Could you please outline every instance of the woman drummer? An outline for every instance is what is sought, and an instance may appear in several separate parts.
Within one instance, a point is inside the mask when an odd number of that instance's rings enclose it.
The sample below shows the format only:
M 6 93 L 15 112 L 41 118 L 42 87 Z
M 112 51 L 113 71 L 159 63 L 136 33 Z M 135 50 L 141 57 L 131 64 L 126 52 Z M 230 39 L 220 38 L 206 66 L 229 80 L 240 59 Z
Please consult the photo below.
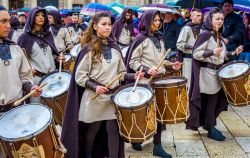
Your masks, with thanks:
M 49 30 L 49 26 L 47 14 L 46 10 L 40 7 L 34 7 L 29 13 L 29 14 L 26 25 L 25 26 L 24 33 L 20 36 L 18 40 L 18 44 L 21 48 L 25 48 L 27 54 L 31 65 L 33 70 L 32 71 L 32 72 L 34 76 L 34 83 L 37 84 L 39 83 L 40 79 L 48 73 L 54 71 L 56 68 L 55 61 L 63 60 L 65 58 L 63 57 L 59 57 L 59 55 L 55 45 L 53 37 L 50 31 Z M 32 98 L 31 102 L 40 102 L 39 98 L 34 100 Z
M 79 157 L 85 157 L 89 158 L 94 157 L 113 157 L 120 158 L 124 157 L 124 144 L 120 137 L 116 119 L 115 109 L 114 108 L 110 96 L 113 90 L 119 85 L 119 81 L 114 82 L 109 89 L 103 86 L 110 82 L 120 74 L 122 74 L 121 80 L 130 80 L 134 81 L 136 76 L 143 77 L 144 73 L 129 74 L 127 73 L 119 47 L 116 42 L 110 37 L 111 33 L 111 16 L 107 13 L 99 13 L 93 17 L 86 32 L 84 33 L 82 42 L 83 48 L 78 56 L 72 75 L 68 98 L 66 108 L 63 127 L 62 130 L 62 142 L 68 150 L 66 157 L 77 158 L 78 148 L 78 142 L 80 139 L 80 146 L 83 145 L 81 149 L 78 150 L 82 152 Z M 100 94 L 94 101 L 92 98 L 96 93 Z M 73 138 L 78 135 L 78 139 Z M 80 131 L 76 130 L 80 127 Z
M 165 50 L 163 41 L 161 37 L 161 33 L 159 31 L 162 25 L 162 21 L 160 17 L 160 12 L 154 10 L 150 10 L 143 13 L 141 19 L 140 28 L 139 26 L 140 33 L 133 41 L 128 51 L 125 62 L 127 67 L 128 71 L 136 71 L 143 67 L 143 72 L 145 73 L 145 77 L 139 82 L 141 83 L 148 84 L 148 77 L 152 76 L 156 78 L 164 77 L 166 70 L 164 66 L 160 66 L 159 70 L 156 69 L 161 60 L 164 56 L 166 51 Z M 157 126 L 157 132 L 154 138 L 154 144 L 153 155 L 162 157 L 167 158 L 171 157 L 171 155 L 164 151 L 161 145 L 161 140 L 162 124 L 158 123 Z M 181 66 L 179 62 L 177 62 L 171 67 L 168 69 L 180 70 Z M 132 144 L 135 150 L 142 150 L 140 144 Z
M 218 34 L 222 31 L 224 18 L 223 12 L 219 8 L 215 8 L 210 11 L 204 18 L 204 28 L 198 38 L 194 46 L 193 52 L 192 67 L 191 81 L 189 97 L 190 99 L 190 116 L 187 121 L 186 126 L 187 129 L 196 130 L 201 126 L 208 131 L 207 137 L 214 140 L 219 141 L 225 140 L 225 137 L 222 132 L 215 128 L 216 124 L 216 119 L 218 116 L 228 104 L 221 86 L 216 74 L 219 68 L 225 61 L 229 57 L 233 57 L 241 52 L 242 52 L 242 48 L 238 47 L 235 52 L 227 52 L 225 44 L 222 37 Z

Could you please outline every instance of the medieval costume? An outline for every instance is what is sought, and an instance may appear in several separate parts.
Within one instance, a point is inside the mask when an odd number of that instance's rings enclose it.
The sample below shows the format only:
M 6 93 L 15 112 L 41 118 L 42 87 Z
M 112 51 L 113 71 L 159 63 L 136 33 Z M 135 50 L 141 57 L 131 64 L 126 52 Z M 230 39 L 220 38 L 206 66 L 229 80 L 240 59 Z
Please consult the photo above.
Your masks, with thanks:
M 20 31 L 19 33 L 18 29 L 20 25 L 18 18 L 15 16 L 11 16 L 11 22 L 10 20 L 11 29 L 9 33 L 8 38 L 14 42 L 17 43 L 17 41 L 20 35 Z
M 67 29 L 72 42 L 75 43 L 79 43 L 80 41 L 80 39 L 79 39 L 83 32 L 83 30 L 84 32 L 86 28 L 82 25 L 78 24 L 80 23 L 74 23 L 72 22 L 66 25 L 66 27 Z

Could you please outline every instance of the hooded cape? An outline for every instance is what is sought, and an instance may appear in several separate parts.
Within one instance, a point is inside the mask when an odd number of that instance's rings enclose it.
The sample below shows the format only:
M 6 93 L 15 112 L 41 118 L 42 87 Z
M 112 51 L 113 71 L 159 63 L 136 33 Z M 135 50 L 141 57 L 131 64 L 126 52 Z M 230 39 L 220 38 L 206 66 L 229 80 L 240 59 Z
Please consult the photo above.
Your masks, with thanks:
M 49 30 L 49 25 L 48 21 L 47 12 L 46 10 L 40 7 L 36 7 L 30 10 L 32 11 L 29 12 L 29 16 L 28 16 L 24 31 L 23 35 L 22 33 L 18 40 L 18 46 L 19 44 L 21 48 L 25 48 L 27 53 L 27 54 L 31 54 L 32 48 L 35 42 L 40 40 L 41 41 L 42 41 L 50 46 L 54 54 L 58 54 L 57 48 L 56 48 L 53 37 L 50 31 Z M 44 13 L 45 17 L 45 22 L 42 29 L 41 34 L 41 36 L 35 35 L 37 34 L 32 33 L 32 31 L 34 24 L 35 18 L 35 14 L 41 11 Z
M 75 76 L 77 67 L 80 62 L 83 58 L 89 51 L 88 46 L 85 45 L 82 49 L 77 57 L 72 74 L 71 80 L 70 83 L 65 112 L 64 114 L 63 125 L 62 129 L 61 140 L 63 144 L 67 150 L 67 153 L 65 154 L 65 158 L 76 158 L 80 157 L 82 158 L 81 152 L 84 150 L 82 146 L 84 141 L 84 137 L 87 126 L 85 123 L 78 121 L 78 115 L 82 96 L 85 90 L 85 88 L 78 85 L 75 80 Z M 97 134 L 96 139 L 98 141 L 94 143 L 93 152 L 93 157 L 99 157 L 101 158 L 105 157 L 108 151 L 107 146 L 105 142 L 107 142 L 107 135 L 103 134 L 106 133 L 102 131 Z M 112 38 L 108 38 L 108 46 L 117 50 L 120 52 L 120 49 L 116 42 Z M 101 133 L 102 135 L 99 134 Z
M 124 27 L 124 23 L 126 16 L 126 14 L 130 8 L 125 8 L 122 13 L 121 16 L 121 18 L 115 22 L 112 28 L 112 32 L 113 36 L 117 39 L 115 40 L 118 40 L 121 34 L 122 30 Z M 127 23 L 127 27 L 133 37 L 134 35 L 135 37 L 134 30 L 133 20 L 129 23 Z

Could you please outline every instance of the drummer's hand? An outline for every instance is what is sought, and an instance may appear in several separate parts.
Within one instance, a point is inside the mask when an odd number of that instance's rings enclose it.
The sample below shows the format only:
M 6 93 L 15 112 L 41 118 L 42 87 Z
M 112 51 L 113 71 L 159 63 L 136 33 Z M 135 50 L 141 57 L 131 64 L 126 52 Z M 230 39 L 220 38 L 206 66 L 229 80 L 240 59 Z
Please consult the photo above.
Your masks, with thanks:
M 214 51 L 214 55 L 219 56 L 220 56 L 221 52 L 222 52 L 222 48 L 215 48 Z
M 68 51 L 72 49 L 73 45 L 71 44 L 69 44 L 66 49 Z
M 229 42 L 229 40 L 227 38 L 223 38 L 223 40 L 226 46 Z
M 180 69 L 182 65 L 181 64 L 179 61 L 176 61 L 173 66 L 172 68 L 176 71 Z
M 135 74 L 135 81 L 139 75 L 139 80 L 140 80 L 144 77 L 145 73 L 143 72 L 137 71 Z
M 156 76 L 158 73 L 159 72 L 155 69 L 157 68 L 150 68 L 147 73 L 152 76 Z
M 243 50 L 243 46 L 241 45 L 237 47 L 235 51 L 236 55 L 239 55 Z
M 57 59 L 58 62 L 62 61 L 63 64 L 65 62 L 65 58 L 63 54 L 62 55 L 60 54 Z
M 35 93 L 31 96 L 36 97 L 37 97 L 41 95 L 42 94 L 42 90 L 43 89 L 39 88 L 39 86 L 34 86 L 30 89 L 32 90 L 30 91 L 35 90 Z
M 108 90 L 109 92 L 109 89 L 103 86 L 97 86 L 96 89 L 96 93 L 101 94 L 103 94 L 107 92 Z
M 34 77 L 37 72 L 36 70 L 32 68 L 32 74 Z

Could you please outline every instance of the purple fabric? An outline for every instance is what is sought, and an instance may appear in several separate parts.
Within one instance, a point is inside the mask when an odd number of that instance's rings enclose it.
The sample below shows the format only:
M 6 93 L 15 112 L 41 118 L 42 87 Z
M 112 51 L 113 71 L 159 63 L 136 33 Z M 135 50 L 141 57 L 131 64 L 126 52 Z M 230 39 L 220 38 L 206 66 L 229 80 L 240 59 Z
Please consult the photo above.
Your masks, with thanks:
M 58 28 L 60 28 L 64 25 L 63 24 L 60 13 L 58 13 L 60 12 L 56 10 L 52 10 L 48 12 L 53 16 L 55 22 L 55 26 Z
M 27 54 L 31 54 L 32 52 L 32 48 L 35 42 L 39 41 L 39 40 L 44 42 L 50 46 L 53 51 L 53 53 L 58 55 L 58 52 L 54 42 L 53 36 L 49 30 L 49 26 L 47 12 L 46 10 L 40 7 L 36 7 L 30 10 L 29 15 L 25 26 L 24 33 L 22 33 L 17 42 L 20 47 L 26 49 Z M 44 13 L 45 17 L 45 22 L 42 29 L 41 36 L 35 35 L 37 34 L 32 33 L 32 30 L 34 26 L 35 16 L 36 13 L 41 11 Z
M 73 70 L 69 88 L 69 90 L 63 122 L 62 132 L 61 136 L 61 140 L 63 144 L 66 148 L 67 149 L 67 153 L 65 154 L 65 158 L 78 158 L 78 156 L 79 152 L 84 150 L 82 147 L 84 140 L 84 132 L 87 127 L 87 125 L 83 123 L 78 121 L 78 116 L 81 99 L 83 94 L 85 90 L 85 88 L 79 86 L 75 81 L 75 75 L 77 67 L 80 62 L 83 58 L 89 51 L 88 46 L 84 46 L 82 50 L 80 52 L 76 60 L 76 62 Z M 98 142 L 97 146 L 94 146 L 94 150 L 93 153 L 101 154 L 103 158 L 104 156 L 102 155 L 107 153 L 107 151 L 100 152 L 96 152 L 94 151 L 104 149 L 108 148 L 104 145 L 108 144 L 101 141 L 105 141 L 106 137 L 103 137 L 104 140 L 98 140 Z M 116 42 L 112 38 L 108 38 L 108 42 L 109 46 L 119 51 L 120 51 L 120 49 Z
M 122 13 L 121 16 L 121 18 L 114 23 L 112 29 L 112 34 L 116 39 L 117 40 L 118 40 L 121 34 L 122 30 L 124 27 L 124 23 L 126 16 L 126 14 L 129 9 L 130 8 L 125 8 Z M 133 37 L 134 36 L 135 36 L 134 32 L 134 28 L 133 21 L 131 21 L 131 22 L 127 24 L 128 29 Z
M 4 41 L 2 42 L 5 43 L 9 45 L 16 45 L 16 43 L 7 38 L 0 38 Z
M 19 27 L 20 24 L 18 18 L 15 16 L 11 16 L 10 22 L 11 28 L 9 33 L 8 36 L 9 39 L 12 39 L 13 34 L 15 30 Z

